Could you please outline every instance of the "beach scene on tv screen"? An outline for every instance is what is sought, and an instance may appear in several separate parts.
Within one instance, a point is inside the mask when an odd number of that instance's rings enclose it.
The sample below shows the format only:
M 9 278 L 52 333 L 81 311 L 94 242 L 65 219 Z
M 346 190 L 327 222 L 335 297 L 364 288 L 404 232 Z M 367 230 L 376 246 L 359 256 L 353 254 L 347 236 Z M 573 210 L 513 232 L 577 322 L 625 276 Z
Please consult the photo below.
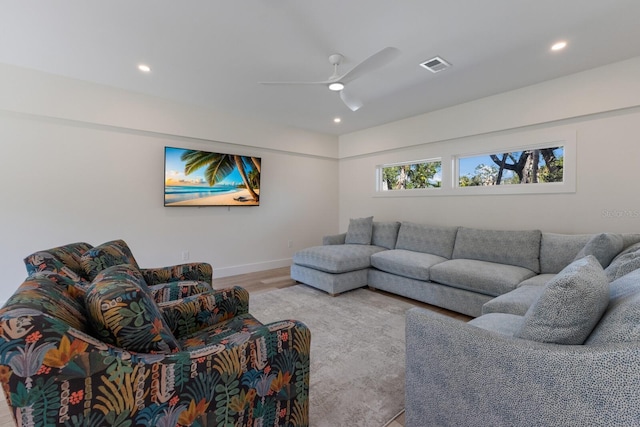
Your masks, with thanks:
M 165 189 L 164 206 L 259 206 L 261 158 L 256 157 L 170 147 L 165 147 Z

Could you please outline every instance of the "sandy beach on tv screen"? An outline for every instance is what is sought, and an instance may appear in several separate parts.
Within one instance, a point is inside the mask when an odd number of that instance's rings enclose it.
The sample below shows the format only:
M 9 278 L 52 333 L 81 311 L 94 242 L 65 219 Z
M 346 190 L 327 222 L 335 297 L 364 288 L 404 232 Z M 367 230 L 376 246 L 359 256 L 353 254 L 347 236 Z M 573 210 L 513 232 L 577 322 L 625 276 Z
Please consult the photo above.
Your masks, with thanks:
M 236 192 L 217 195 L 183 201 L 177 202 L 170 202 L 165 205 L 167 206 L 199 206 L 222 205 L 239 205 L 237 206 L 245 205 L 257 205 L 247 189 L 243 189 Z M 259 194 L 259 189 L 254 191 Z

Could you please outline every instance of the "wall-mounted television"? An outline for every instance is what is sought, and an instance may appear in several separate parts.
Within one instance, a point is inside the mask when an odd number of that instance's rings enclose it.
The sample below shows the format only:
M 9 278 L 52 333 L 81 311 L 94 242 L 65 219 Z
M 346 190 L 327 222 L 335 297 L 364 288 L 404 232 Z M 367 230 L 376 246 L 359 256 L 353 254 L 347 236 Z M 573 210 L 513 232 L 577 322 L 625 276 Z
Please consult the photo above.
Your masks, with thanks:
M 164 206 L 170 207 L 185 206 L 259 206 L 261 157 L 245 156 L 216 152 L 170 147 L 165 147 L 165 177 Z

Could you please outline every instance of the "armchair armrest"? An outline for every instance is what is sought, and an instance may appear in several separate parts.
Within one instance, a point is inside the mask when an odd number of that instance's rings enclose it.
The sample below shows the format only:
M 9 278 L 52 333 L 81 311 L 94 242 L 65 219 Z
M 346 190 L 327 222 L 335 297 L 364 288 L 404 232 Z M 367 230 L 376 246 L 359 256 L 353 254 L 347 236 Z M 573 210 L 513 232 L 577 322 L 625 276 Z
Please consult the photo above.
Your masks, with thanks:
M 597 346 L 548 344 L 517 339 L 479 328 L 424 309 L 414 308 L 407 313 L 406 336 L 406 427 L 417 427 L 429 423 L 442 426 L 488 426 L 579 425 L 602 426 L 636 424 L 640 416 L 640 347 L 639 343 L 625 343 Z
M 249 313 L 249 293 L 244 289 L 237 286 L 232 288 L 228 288 L 194 295 L 181 299 L 158 304 L 162 314 L 167 324 L 176 338 L 186 337 L 204 328 L 232 318 L 239 315 Z
M 140 270 L 148 286 L 164 283 L 180 281 L 198 281 L 205 282 L 211 285 L 212 281 L 213 270 L 211 265 L 207 263 L 188 263 L 168 267 L 148 268 L 140 269 Z
M 287 321 L 264 326 L 241 343 L 218 344 L 172 354 L 150 354 L 130 353 L 106 344 L 58 320 L 32 310 L 12 313 L 19 317 L 11 318 L 6 312 L 0 323 L 0 379 L 12 414 L 17 422 L 26 425 L 202 425 L 308 425 L 309 356 L 310 332 L 301 322 Z
M 342 234 L 324 236 L 323 239 L 323 245 L 334 245 L 345 244 L 346 237 L 346 233 L 340 233 Z

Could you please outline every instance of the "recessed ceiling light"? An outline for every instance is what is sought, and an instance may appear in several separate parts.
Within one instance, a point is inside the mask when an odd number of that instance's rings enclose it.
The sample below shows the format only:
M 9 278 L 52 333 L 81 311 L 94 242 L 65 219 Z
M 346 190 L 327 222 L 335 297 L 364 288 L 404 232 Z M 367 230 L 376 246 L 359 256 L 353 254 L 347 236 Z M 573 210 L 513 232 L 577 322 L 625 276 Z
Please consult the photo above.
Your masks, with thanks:
M 145 64 L 140 64 L 139 63 L 138 68 L 141 72 L 148 73 L 151 71 L 151 67 Z
M 565 41 L 559 41 L 552 45 L 551 48 L 552 51 L 558 51 L 563 49 L 567 46 L 567 42 Z
M 328 86 L 331 91 L 341 91 L 343 88 L 344 90 L 344 84 L 339 82 L 334 82 L 336 83 L 332 83 Z
M 337 117 L 333 119 L 334 123 L 339 123 L 341 122 L 341 118 L 339 117 Z

